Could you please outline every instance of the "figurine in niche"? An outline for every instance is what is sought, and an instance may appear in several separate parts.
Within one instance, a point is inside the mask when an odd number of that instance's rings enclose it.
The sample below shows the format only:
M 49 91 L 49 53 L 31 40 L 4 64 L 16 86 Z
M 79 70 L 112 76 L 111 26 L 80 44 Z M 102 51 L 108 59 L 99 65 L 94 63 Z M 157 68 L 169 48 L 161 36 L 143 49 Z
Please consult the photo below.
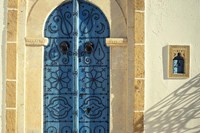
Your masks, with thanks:
M 178 53 L 177 56 L 174 57 L 173 62 L 173 73 L 176 74 L 184 74 L 184 59 L 181 55 L 181 53 Z

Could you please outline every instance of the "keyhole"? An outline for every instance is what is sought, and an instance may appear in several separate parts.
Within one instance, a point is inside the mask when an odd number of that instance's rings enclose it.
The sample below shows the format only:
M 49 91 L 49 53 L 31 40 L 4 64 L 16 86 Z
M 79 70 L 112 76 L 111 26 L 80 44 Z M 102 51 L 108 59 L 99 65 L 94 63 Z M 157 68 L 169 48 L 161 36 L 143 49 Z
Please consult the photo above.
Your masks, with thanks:
M 88 108 L 85 110 L 86 114 L 89 114 L 91 110 L 91 108 Z
M 86 53 L 91 54 L 91 53 L 93 50 L 93 44 L 91 42 L 87 42 L 85 46 L 85 51 Z
M 69 43 L 64 41 L 65 42 L 61 42 L 60 44 L 60 48 L 63 54 L 66 54 L 69 50 Z

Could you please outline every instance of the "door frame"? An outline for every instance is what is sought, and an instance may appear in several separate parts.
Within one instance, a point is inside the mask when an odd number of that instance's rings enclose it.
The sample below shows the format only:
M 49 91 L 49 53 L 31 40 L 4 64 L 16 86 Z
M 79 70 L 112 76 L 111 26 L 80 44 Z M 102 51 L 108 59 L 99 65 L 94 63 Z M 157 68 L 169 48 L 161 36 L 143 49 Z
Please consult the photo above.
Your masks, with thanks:
M 105 4 L 101 4 L 100 0 L 87 0 L 90 2 L 99 7 L 103 11 L 107 18 L 109 22 L 111 28 L 111 32 L 110 37 L 106 41 L 108 46 L 110 46 L 110 61 L 111 64 L 110 69 L 110 115 L 110 133 L 133 133 L 133 108 L 134 76 L 133 55 L 134 48 L 133 35 L 133 0 L 126 0 L 126 13 L 122 10 L 121 6 L 118 2 L 114 0 L 108 1 L 109 0 L 104 0 Z M 19 92 L 17 95 L 18 101 L 17 105 L 23 104 L 24 106 L 17 109 L 17 112 L 23 111 L 24 115 L 20 117 L 17 117 L 17 124 L 24 128 L 17 128 L 18 132 L 24 133 L 29 132 L 41 132 L 43 129 L 43 113 L 43 98 L 43 47 L 48 41 L 44 36 L 44 25 L 50 13 L 59 5 L 66 0 L 48 1 L 50 0 L 37 0 L 34 2 L 29 2 L 21 1 L 19 8 L 21 12 L 19 14 L 19 18 L 25 20 L 21 22 L 18 27 L 23 28 L 22 33 L 19 37 L 18 42 L 26 50 L 21 50 L 18 52 L 24 55 L 19 58 L 25 59 L 24 66 L 25 64 L 25 69 L 21 76 L 24 77 L 23 82 L 19 80 L 19 86 L 23 84 L 24 91 L 22 96 Z M 21 121 L 24 116 L 24 121 L 23 125 L 20 125 Z M 18 69 L 22 69 L 19 64 Z M 118 28 L 120 24 L 120 31 Z M 119 115 L 119 111 L 122 115 Z

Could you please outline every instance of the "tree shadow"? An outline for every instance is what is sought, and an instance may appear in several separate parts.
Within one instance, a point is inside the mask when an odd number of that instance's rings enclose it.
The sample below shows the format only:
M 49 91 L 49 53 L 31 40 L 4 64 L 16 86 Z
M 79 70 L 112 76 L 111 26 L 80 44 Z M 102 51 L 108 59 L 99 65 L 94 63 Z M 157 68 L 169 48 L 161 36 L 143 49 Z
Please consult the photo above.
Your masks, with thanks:
M 180 87 L 175 91 L 166 97 L 158 103 L 145 112 L 145 132 L 148 133 L 199 133 L 200 131 L 200 74 L 199 74 L 193 78 L 189 81 Z

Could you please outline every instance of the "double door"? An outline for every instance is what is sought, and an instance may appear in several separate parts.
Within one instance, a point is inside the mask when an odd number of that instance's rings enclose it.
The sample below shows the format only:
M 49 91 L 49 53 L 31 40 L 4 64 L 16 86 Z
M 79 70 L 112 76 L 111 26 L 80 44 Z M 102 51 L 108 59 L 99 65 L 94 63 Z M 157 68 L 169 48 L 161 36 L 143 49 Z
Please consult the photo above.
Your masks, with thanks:
M 105 39 L 109 37 L 109 25 L 105 16 L 101 10 L 93 4 L 87 2 L 76 0 L 64 3 L 57 7 L 49 16 L 45 25 L 45 37 L 49 39 L 48 44 L 44 49 L 44 98 L 43 118 L 44 132 L 47 133 L 109 133 L 109 115 L 110 111 L 109 107 L 110 87 L 109 80 L 110 82 L 110 60 L 109 55 L 110 51 L 106 44 Z

